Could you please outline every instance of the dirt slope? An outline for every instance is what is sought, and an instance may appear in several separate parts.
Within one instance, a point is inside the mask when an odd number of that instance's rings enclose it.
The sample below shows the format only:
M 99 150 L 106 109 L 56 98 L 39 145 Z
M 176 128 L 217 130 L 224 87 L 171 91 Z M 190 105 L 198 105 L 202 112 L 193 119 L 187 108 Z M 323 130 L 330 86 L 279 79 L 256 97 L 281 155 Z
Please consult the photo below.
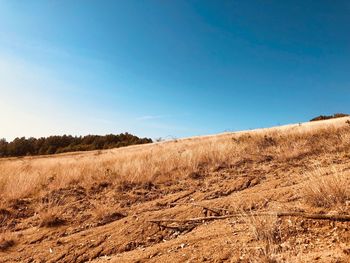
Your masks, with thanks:
M 9 200 L 3 199 L 0 209 L 0 226 L 3 233 L 0 243 L 0 262 L 200 262 L 350 262 L 350 221 L 309 219 L 298 216 L 252 216 L 253 213 L 290 211 L 332 215 L 350 215 L 350 200 L 340 201 L 332 206 L 322 205 L 312 205 L 306 198 L 305 187 L 315 182 L 315 175 L 317 180 L 341 173 L 346 180 L 350 179 L 350 159 L 347 136 L 342 145 L 314 152 L 310 152 L 287 158 L 280 158 L 260 152 L 242 155 L 233 162 L 209 167 L 199 167 L 196 171 L 172 180 L 151 181 L 141 182 L 125 181 L 117 183 L 106 180 L 95 181 L 90 185 L 74 182 L 57 189 L 42 191 L 37 195 Z M 219 219 L 155 223 L 150 220 L 167 219 L 175 219 L 181 220 L 215 216 Z M 237 213 L 239 216 L 222 219 L 219 217 Z M 342 130 L 341 139 L 347 134 L 348 130 Z M 265 147 L 277 147 L 272 143 Z M 331 122 L 322 122 L 326 126 Z

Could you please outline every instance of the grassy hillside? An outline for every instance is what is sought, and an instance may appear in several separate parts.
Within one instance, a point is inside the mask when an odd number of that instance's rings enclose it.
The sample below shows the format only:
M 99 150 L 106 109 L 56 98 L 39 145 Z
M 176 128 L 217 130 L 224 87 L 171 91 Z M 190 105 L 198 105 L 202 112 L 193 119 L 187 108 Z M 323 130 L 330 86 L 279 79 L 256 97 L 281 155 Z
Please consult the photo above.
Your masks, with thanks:
M 350 253 L 350 236 L 349 232 L 350 198 L 350 126 L 345 118 L 244 132 L 230 133 L 115 149 L 82 153 L 0 160 L 0 225 L 1 229 L 0 246 L 0 258 L 5 262 L 37 260 L 47 260 L 53 262 L 84 262 L 88 260 L 122 262 L 310 262 L 348 262 Z

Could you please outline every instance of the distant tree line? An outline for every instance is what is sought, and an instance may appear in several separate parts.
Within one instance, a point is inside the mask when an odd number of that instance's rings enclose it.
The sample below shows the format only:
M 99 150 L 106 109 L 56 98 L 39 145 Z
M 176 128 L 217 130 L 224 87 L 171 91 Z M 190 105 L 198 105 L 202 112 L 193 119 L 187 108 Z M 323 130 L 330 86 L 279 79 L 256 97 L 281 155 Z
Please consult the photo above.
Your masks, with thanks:
M 329 115 L 321 115 L 314 118 L 310 120 L 311 122 L 314 121 L 326 120 L 331 119 L 344 117 L 349 116 L 349 114 L 339 113 L 335 113 L 337 114 Z
M 140 138 L 128 133 L 122 133 L 118 135 L 111 134 L 103 136 L 94 135 L 80 136 L 72 136 L 68 135 L 37 138 L 27 138 L 23 137 L 19 138 L 15 138 L 12 142 L 8 142 L 4 139 L 0 139 L 0 157 L 11 157 L 35 155 L 42 155 L 69 152 L 116 148 L 126 146 L 139 144 L 152 143 L 152 139 L 148 138 Z

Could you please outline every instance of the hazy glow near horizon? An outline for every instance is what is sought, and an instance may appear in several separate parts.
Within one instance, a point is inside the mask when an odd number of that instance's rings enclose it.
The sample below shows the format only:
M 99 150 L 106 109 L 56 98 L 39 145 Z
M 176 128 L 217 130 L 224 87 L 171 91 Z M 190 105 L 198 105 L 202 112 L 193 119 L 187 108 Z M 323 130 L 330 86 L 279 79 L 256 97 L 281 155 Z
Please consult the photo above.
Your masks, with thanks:
M 180 137 L 221 132 L 227 130 L 238 130 L 305 121 L 316 115 L 350 111 L 350 35 L 347 28 L 350 23 L 350 5 L 348 1 L 315 4 L 302 1 L 270 1 L 268 5 L 260 1 L 228 2 L 202 1 L 106 1 L 102 3 L 94 1 L 5 1 L 0 1 L 0 137 L 10 140 L 16 137 L 36 137 L 60 134 L 80 135 L 130 132 L 139 136 L 156 137 Z

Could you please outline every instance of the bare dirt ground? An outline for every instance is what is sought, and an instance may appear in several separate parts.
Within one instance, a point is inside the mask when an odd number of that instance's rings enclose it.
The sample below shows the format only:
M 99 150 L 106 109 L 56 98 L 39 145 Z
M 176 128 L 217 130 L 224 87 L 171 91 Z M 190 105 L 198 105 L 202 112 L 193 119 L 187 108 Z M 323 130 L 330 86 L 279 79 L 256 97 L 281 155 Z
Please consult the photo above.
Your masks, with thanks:
M 304 218 L 302 213 L 336 216 L 350 216 L 350 201 L 346 183 L 350 177 L 350 129 L 344 127 L 339 134 L 340 142 L 331 141 L 329 148 L 307 152 L 300 150 L 300 154 L 280 157 L 271 153 L 275 143 L 270 137 L 264 137 L 265 151 L 246 151 L 227 162 L 199 165 L 193 171 L 169 180 L 130 180 L 116 181 L 103 178 L 87 184 L 75 180 L 61 187 L 50 188 L 49 184 L 52 179 L 47 173 L 47 185 L 43 185 L 40 193 L 18 198 L 3 198 L 0 207 L 0 227 L 2 234 L 0 241 L 0 262 L 199 262 L 350 262 L 350 221 Z M 333 203 L 315 202 L 314 196 L 308 196 L 310 188 L 318 190 L 317 184 L 323 180 L 340 174 L 342 178 L 341 185 L 336 185 L 333 192 L 325 192 Z M 301 212 L 300 216 L 289 215 L 279 216 L 273 213 L 286 212 Z M 331 122 L 321 122 L 313 125 L 327 125 Z M 339 194 L 345 198 L 334 201 Z M 167 219 L 177 219 L 173 223 Z

